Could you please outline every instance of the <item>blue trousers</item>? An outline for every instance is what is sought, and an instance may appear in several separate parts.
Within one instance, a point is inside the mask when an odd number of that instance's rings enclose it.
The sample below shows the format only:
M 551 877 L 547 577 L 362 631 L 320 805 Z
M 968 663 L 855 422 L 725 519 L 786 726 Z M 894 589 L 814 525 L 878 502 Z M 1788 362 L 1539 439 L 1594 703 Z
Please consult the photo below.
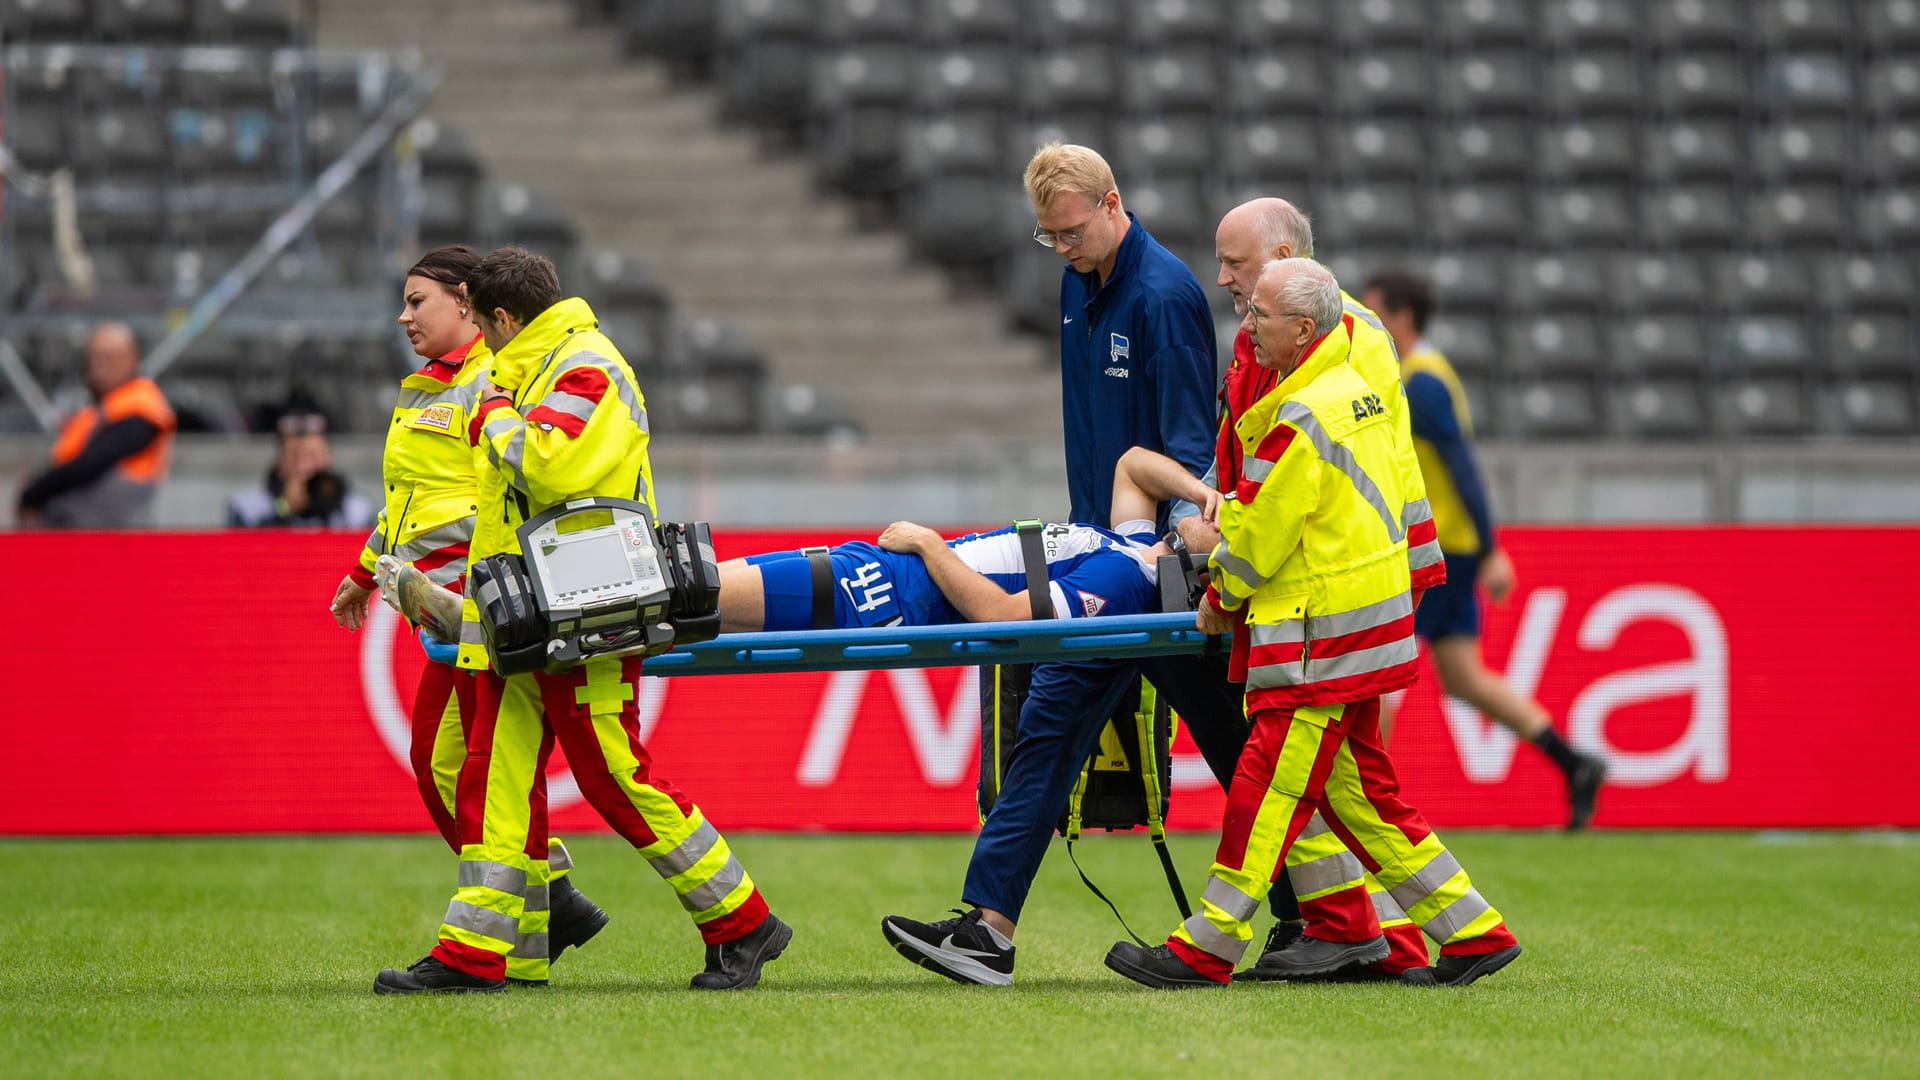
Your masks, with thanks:
M 1249 732 L 1241 686 L 1227 681 L 1225 656 L 1166 656 L 1133 661 L 1060 662 L 1036 665 L 1019 720 L 1019 731 L 1000 794 L 982 827 L 969 864 L 962 895 L 963 903 L 994 910 L 1017 921 L 1075 782 L 1104 725 L 1128 690 L 1145 674 L 1182 719 L 1223 789 L 1228 785 Z M 1271 893 L 1275 916 L 1288 919 L 1299 917 L 1291 886 L 1282 880 Z

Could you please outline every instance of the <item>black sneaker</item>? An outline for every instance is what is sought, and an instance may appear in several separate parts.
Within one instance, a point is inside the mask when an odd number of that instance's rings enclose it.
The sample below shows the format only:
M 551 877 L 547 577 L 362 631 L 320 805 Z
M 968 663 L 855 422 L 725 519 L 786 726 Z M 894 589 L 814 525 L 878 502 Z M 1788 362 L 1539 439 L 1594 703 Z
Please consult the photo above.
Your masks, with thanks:
M 1595 811 L 1598 790 L 1604 782 L 1607 772 L 1607 766 L 1601 758 L 1590 754 L 1580 754 L 1578 763 L 1568 777 L 1568 793 L 1570 808 L 1569 831 L 1585 829 Z
M 735 990 L 751 988 L 758 982 L 764 964 L 778 957 L 792 940 L 792 929 L 770 912 L 761 925 L 742 938 L 706 947 L 706 965 L 704 970 L 692 977 L 691 988 L 705 990 Z
M 1117 942 L 1103 959 L 1107 967 L 1138 983 L 1158 989 L 1175 989 L 1220 987 L 1226 985 L 1209 978 L 1190 967 L 1165 944 L 1144 948 L 1133 942 Z
M 550 918 L 548 944 L 550 962 L 559 959 L 565 948 L 582 946 L 599 932 L 610 920 L 610 916 L 582 893 L 572 882 L 571 875 L 552 882 L 549 887 Z
M 1260 960 L 1283 951 L 1304 933 L 1304 920 L 1278 921 L 1270 929 L 1264 946 L 1260 955 Z M 1235 972 L 1231 977 L 1233 981 L 1250 981 L 1255 979 L 1252 968 Z M 1260 964 L 1256 960 L 1255 968 Z
M 374 983 L 374 991 L 378 994 L 408 994 L 446 992 L 498 992 L 505 989 L 506 981 L 482 978 L 452 969 L 429 954 L 413 964 L 405 971 L 386 969 L 380 972 Z
M 1469 985 L 1477 979 L 1495 973 L 1521 955 L 1521 947 L 1517 945 L 1495 952 L 1476 955 L 1454 956 L 1442 956 L 1435 965 L 1433 971 L 1435 979 L 1439 985 L 1454 987 Z
M 932 923 L 924 923 L 897 916 L 884 917 L 882 923 L 883 935 L 899 954 L 916 964 L 960 982 L 983 985 L 1007 986 L 1012 984 L 1015 950 L 1011 945 L 1004 948 L 997 944 L 983 923 L 979 909 L 965 912 L 954 909 L 959 917 Z
M 1259 981 L 1306 980 L 1327 976 L 1349 966 L 1371 963 L 1385 958 L 1391 949 L 1384 935 L 1356 943 L 1338 943 L 1325 941 L 1303 933 L 1280 951 L 1265 953 L 1245 974 L 1248 979 Z

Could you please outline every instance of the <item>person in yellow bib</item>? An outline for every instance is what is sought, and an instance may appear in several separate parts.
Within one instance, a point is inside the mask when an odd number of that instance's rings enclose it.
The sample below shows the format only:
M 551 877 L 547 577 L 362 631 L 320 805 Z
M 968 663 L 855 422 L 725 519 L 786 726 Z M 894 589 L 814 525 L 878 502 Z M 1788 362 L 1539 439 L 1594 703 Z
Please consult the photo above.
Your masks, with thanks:
M 1105 956 L 1108 968 L 1154 988 L 1225 986 L 1252 940 L 1252 920 L 1293 847 L 1317 814 L 1427 935 L 1442 945 L 1432 976 L 1439 985 L 1463 986 L 1505 967 L 1522 951 L 1501 916 L 1479 892 L 1420 812 L 1401 798 L 1391 762 L 1378 740 L 1379 698 L 1415 679 L 1414 586 L 1408 556 L 1406 447 L 1388 402 L 1352 361 L 1355 322 L 1330 271 L 1311 259 L 1276 259 L 1261 273 L 1249 299 L 1244 328 L 1253 336 L 1255 362 L 1280 374 L 1279 383 L 1234 423 L 1245 464 L 1219 509 L 1220 540 L 1210 558 L 1211 583 L 1195 617 L 1204 632 L 1225 633 L 1240 615 L 1248 625 L 1247 703 L 1252 729 L 1229 789 L 1220 842 L 1199 909 L 1157 947 L 1118 942 Z
M 653 773 L 650 755 L 640 741 L 636 684 L 642 668 L 639 656 L 594 658 L 560 674 L 533 672 L 504 676 L 490 669 L 477 607 L 468 588 L 458 632 L 458 666 L 475 672 L 476 708 L 455 796 L 455 834 L 459 847 L 459 883 L 431 952 L 406 970 L 384 969 L 375 980 L 376 993 L 499 991 L 515 960 L 544 965 L 548 913 L 540 908 L 550 876 L 545 767 L 556 741 L 564 751 L 585 800 L 667 880 L 706 945 L 706 967 L 691 979 L 695 990 L 745 989 L 758 983 L 763 965 L 786 949 L 793 931 L 775 916 L 729 844 L 686 795 Z M 517 527 L 536 513 L 572 499 L 600 496 L 635 499 L 654 509 L 647 413 L 637 379 L 584 300 L 563 297 L 553 264 L 542 256 L 511 246 L 484 257 L 466 278 L 466 294 L 493 365 L 461 430 L 475 451 L 478 496 L 469 559 L 519 553 Z
M 1426 642 L 1445 693 L 1476 708 L 1546 755 L 1565 777 L 1569 800 L 1569 829 L 1581 829 L 1590 821 L 1607 768 L 1601 757 L 1572 749 L 1557 731 L 1546 708 L 1520 694 L 1487 668 L 1482 657 L 1480 589 L 1496 604 L 1505 600 L 1515 585 L 1513 564 L 1497 543 L 1487 494 L 1471 447 L 1472 420 L 1467 398 L 1450 362 L 1424 335 L 1433 304 L 1430 284 L 1422 277 L 1406 270 L 1384 270 L 1371 277 L 1363 290 L 1364 302 L 1378 314 L 1400 356 L 1416 450 L 1446 567 L 1446 582 L 1428 591 L 1414 620 L 1417 638 Z M 1389 703 L 1382 718 L 1383 738 L 1390 735 L 1394 709 Z
M 337 623 L 353 632 L 365 624 L 377 558 L 389 554 L 415 566 L 437 584 L 458 592 L 463 587 L 476 510 L 477 486 L 474 452 L 465 435 L 492 358 L 472 320 L 462 286 L 481 256 L 465 244 L 429 250 L 408 271 L 403 280 L 403 308 L 397 320 L 424 366 L 403 380 L 388 431 L 382 463 L 384 501 L 373 530 L 333 597 L 330 609 Z M 453 642 L 415 628 L 427 656 L 412 708 L 409 759 L 423 803 L 439 834 L 457 855 L 454 814 L 457 780 L 468 753 L 467 736 L 476 711 L 475 674 L 455 667 Z M 527 984 L 545 980 L 547 962 L 567 948 L 584 945 L 610 920 L 607 914 L 576 888 L 571 877 L 572 861 L 558 837 L 549 839 L 548 926 L 543 939 L 523 934 L 515 943 L 519 955 L 508 960 L 508 976 Z M 444 628 L 450 640 L 458 628 Z

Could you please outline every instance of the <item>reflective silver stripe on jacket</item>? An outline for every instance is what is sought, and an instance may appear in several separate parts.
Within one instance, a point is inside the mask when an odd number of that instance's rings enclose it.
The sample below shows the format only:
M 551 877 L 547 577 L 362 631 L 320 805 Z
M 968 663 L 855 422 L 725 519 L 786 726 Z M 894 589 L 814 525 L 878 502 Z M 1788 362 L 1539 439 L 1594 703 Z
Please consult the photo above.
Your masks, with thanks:
M 527 890 L 527 875 L 525 870 L 496 862 L 463 860 L 458 865 L 458 883 L 460 888 L 481 887 L 509 894 L 524 895 Z
M 460 405 L 464 411 L 469 412 L 478 401 L 483 379 L 475 378 L 464 383 L 448 385 L 440 389 L 430 390 L 402 387 L 396 401 L 396 410 L 419 410 L 438 404 Z
M 1409 910 L 1437 891 L 1462 870 L 1461 865 L 1449 850 L 1442 849 L 1428 863 L 1390 891 L 1398 903 Z
M 1417 657 L 1417 644 L 1410 630 L 1406 636 L 1386 644 L 1343 654 L 1325 659 L 1309 656 L 1306 667 L 1307 680 L 1311 682 L 1329 681 L 1386 669 L 1414 661 Z
M 718 905 L 746 879 L 746 872 L 738 859 L 730 854 L 725 864 L 706 882 L 682 895 L 681 900 L 683 907 L 690 912 L 696 913 Z
M 1250 921 L 1258 909 L 1259 899 L 1249 895 L 1230 883 L 1217 877 L 1211 877 L 1203 893 L 1203 899 L 1241 923 Z
M 1196 913 L 1181 924 L 1196 947 L 1231 964 L 1238 964 L 1248 943 L 1224 934 L 1212 925 L 1202 913 Z
M 668 852 L 649 858 L 650 865 L 664 878 L 671 878 L 688 872 L 720 842 L 720 836 L 715 828 L 703 821 L 686 839 Z
M 516 940 L 518 933 L 518 922 L 513 917 L 457 899 L 451 902 L 444 921 L 447 925 L 466 930 L 509 944 Z
M 1247 685 L 1249 690 L 1274 688 L 1299 685 L 1304 682 L 1304 666 L 1299 660 L 1280 663 L 1258 664 L 1249 666 Z
M 549 856 L 548 860 L 550 872 L 555 877 L 561 872 L 573 869 L 573 864 L 568 851 L 562 842 L 555 838 L 550 841 Z
M 1305 643 L 1307 620 L 1295 618 L 1271 624 L 1263 623 L 1254 623 L 1249 625 L 1250 641 L 1253 646 L 1296 645 Z
M 572 416 L 584 423 L 590 420 L 598 404 L 586 398 L 566 391 L 551 392 L 539 402 L 537 407 Z
M 1289 401 L 1281 406 L 1279 417 L 1294 426 L 1310 439 L 1322 461 L 1347 476 L 1361 497 L 1373 507 L 1387 529 L 1391 540 L 1398 542 L 1406 536 L 1398 515 L 1389 508 L 1384 495 L 1347 448 L 1333 440 L 1309 406 L 1297 401 Z
M 515 429 L 504 451 L 498 448 L 492 437 L 493 431 L 485 431 L 486 453 L 492 466 L 506 474 L 507 481 L 514 488 L 524 492 L 528 489 L 524 473 L 524 459 L 525 425 L 515 417 L 504 417 L 499 421 L 490 420 L 485 428 L 492 429 L 499 424 L 513 423 Z
M 1444 562 L 1444 553 L 1437 539 L 1410 548 L 1408 554 L 1408 562 L 1411 570 L 1420 570 Z
M 1288 865 L 1287 875 L 1297 896 L 1306 896 L 1328 892 L 1340 887 L 1358 884 L 1364 876 L 1364 867 L 1351 853 L 1343 850 L 1304 863 Z
M 1456 900 L 1430 919 L 1421 924 L 1423 931 L 1435 940 L 1444 944 L 1453 938 L 1490 908 L 1490 904 L 1471 886 L 1462 897 Z
M 1432 520 L 1430 501 L 1424 498 L 1407 502 L 1403 508 L 1402 519 L 1404 526 L 1409 529 L 1414 525 Z
M 1247 586 L 1250 591 L 1243 595 L 1249 595 L 1265 583 L 1265 578 L 1248 562 L 1231 551 L 1227 541 L 1223 536 L 1210 557 L 1230 577 Z M 1228 595 L 1242 595 L 1237 588 L 1229 590 L 1223 581 L 1220 585 L 1220 591 Z
M 1390 598 L 1349 611 L 1326 615 L 1309 614 L 1306 618 L 1306 633 L 1311 640 L 1320 641 L 1376 628 L 1411 616 L 1413 612 L 1410 592 L 1402 592 Z
M 1244 462 L 1241 470 L 1243 479 L 1255 483 L 1264 483 L 1277 464 L 1258 457 L 1249 457 Z
M 378 524 L 368 537 L 365 546 L 376 558 L 381 555 L 386 554 L 388 550 L 385 536 Z M 381 518 L 384 524 L 384 511 Z

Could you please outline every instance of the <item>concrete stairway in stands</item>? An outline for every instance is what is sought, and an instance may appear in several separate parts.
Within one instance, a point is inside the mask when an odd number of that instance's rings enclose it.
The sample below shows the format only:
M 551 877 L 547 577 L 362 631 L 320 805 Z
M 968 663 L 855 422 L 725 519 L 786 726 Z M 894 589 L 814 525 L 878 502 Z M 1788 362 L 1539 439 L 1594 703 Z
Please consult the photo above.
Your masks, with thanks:
M 1059 446 L 1059 379 L 1049 346 L 1007 333 L 1001 308 L 988 300 L 956 299 L 940 271 L 916 261 L 898 232 L 857 228 L 850 207 L 815 191 L 803 161 L 762 156 L 751 134 L 720 127 L 711 93 L 671 84 L 660 66 L 627 59 L 606 27 L 580 25 L 565 0 L 326 0 L 315 36 L 320 47 L 416 49 L 448 74 L 427 114 L 462 129 L 497 183 L 519 183 L 550 192 L 576 221 L 587 249 L 613 248 L 642 256 L 688 315 L 720 315 L 744 324 L 780 382 L 813 384 L 837 396 L 875 436 L 986 437 Z

